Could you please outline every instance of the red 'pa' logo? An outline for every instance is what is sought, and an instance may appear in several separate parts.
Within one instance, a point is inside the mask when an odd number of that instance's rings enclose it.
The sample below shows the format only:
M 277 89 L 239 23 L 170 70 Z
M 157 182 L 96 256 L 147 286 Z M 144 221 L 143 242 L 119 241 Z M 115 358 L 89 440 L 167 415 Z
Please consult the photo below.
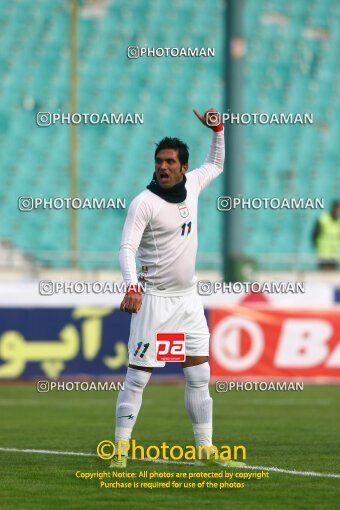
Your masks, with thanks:
M 186 360 L 185 347 L 185 333 L 156 333 L 156 357 L 157 361 L 176 362 L 183 362 Z

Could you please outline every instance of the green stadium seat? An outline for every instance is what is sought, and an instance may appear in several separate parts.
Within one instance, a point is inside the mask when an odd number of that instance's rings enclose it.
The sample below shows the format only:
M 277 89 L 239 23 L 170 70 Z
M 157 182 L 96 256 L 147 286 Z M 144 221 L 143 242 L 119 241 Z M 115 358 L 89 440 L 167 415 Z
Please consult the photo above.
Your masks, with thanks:
M 172 12 L 164 0 L 155 3 L 130 0 L 124 3 L 109 2 L 106 17 L 96 21 L 79 16 L 79 112 L 144 112 L 145 126 L 79 126 L 79 189 L 83 195 L 102 197 L 126 197 L 128 205 L 137 192 L 144 190 L 152 175 L 154 144 L 166 135 L 178 136 L 190 144 L 190 169 L 197 167 L 204 160 L 210 141 L 204 138 L 201 125 L 190 118 L 192 106 L 201 110 L 213 104 L 223 110 L 224 84 L 224 1 L 218 0 L 212 10 L 210 0 L 199 0 L 194 8 L 189 0 L 176 0 Z M 245 159 L 244 196 L 302 196 L 307 193 L 325 197 L 327 208 L 340 186 L 329 178 L 340 165 L 338 143 L 340 132 L 339 84 L 334 81 L 339 74 L 340 14 L 337 0 L 301 0 L 294 2 L 245 0 L 244 5 L 244 25 L 247 50 L 244 69 L 245 80 L 243 112 L 314 112 L 315 120 L 312 126 L 244 126 Z M 2 101 L 0 118 L 2 190 L 0 235 L 38 258 L 41 251 L 68 250 L 68 211 L 53 211 L 22 213 L 17 212 L 17 197 L 23 194 L 53 196 L 69 195 L 68 168 L 69 126 L 36 127 L 35 120 L 36 111 L 69 111 L 69 84 L 68 13 L 64 0 L 46 1 L 14 0 L 5 3 L 0 12 L 1 25 L 0 94 Z M 307 211 L 298 212 L 244 211 L 246 238 L 245 254 L 256 258 L 259 253 L 313 253 L 309 233 L 317 214 Z M 101 252 L 117 252 L 126 211 L 79 211 L 81 251 Z M 216 210 L 216 198 L 223 193 L 223 179 L 219 178 L 201 195 L 199 268 L 221 269 L 221 257 L 214 255 L 221 247 L 223 215 Z M 146 58 L 131 60 L 125 56 L 128 44 L 155 46 L 214 46 L 217 54 L 213 59 Z M 306 37 L 309 28 L 329 31 L 329 40 Z M 80 267 L 91 269 L 100 267 L 101 262 L 83 259 Z M 105 263 L 105 267 L 118 268 L 117 256 Z M 68 260 L 52 261 L 56 267 L 67 267 Z M 24 110 L 29 97 L 35 102 L 32 110 Z M 164 15 L 170 22 L 164 27 Z

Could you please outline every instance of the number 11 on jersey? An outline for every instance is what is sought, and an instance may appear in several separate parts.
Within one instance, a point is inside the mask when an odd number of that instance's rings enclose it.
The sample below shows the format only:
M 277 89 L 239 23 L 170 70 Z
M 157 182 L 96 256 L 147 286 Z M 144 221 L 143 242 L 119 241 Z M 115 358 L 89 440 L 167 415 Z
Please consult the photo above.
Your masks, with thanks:
M 191 232 L 191 226 L 192 222 L 191 221 L 187 223 L 184 223 L 181 227 L 181 237 L 184 237 L 186 232 L 187 237 Z

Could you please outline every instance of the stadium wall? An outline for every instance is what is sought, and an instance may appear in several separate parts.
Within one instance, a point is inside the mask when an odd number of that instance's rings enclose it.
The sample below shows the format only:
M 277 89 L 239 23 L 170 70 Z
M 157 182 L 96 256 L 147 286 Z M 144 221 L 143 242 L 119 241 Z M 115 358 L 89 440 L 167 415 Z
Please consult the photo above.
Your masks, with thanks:
M 296 294 L 218 294 L 202 296 L 207 319 L 211 333 L 211 373 L 213 379 L 244 380 L 302 380 L 314 383 L 340 382 L 340 287 L 329 284 L 306 284 L 304 293 Z M 69 294 L 39 295 L 37 281 L 22 283 L 0 283 L 0 381 L 85 377 L 121 379 L 127 367 L 127 345 L 129 330 L 130 316 L 118 309 L 123 295 L 101 294 Z M 164 369 L 157 369 L 155 373 L 166 378 L 179 377 L 182 373 L 179 363 L 168 363 Z

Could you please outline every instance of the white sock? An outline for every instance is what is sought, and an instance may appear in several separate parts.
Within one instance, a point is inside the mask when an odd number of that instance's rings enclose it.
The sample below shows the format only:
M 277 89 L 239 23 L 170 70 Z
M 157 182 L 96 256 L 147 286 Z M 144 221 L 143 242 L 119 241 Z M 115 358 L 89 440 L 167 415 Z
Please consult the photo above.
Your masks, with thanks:
M 117 400 L 116 409 L 115 445 L 117 446 L 118 441 L 130 441 L 133 428 L 136 422 L 139 411 L 141 407 L 143 391 L 151 376 L 151 372 L 135 369 L 128 367 L 126 377 L 124 383 L 124 390 L 120 390 Z
M 213 402 L 209 393 L 210 367 L 208 362 L 198 365 L 184 368 L 183 371 L 186 379 L 185 400 L 186 408 L 192 423 L 196 446 L 208 446 L 212 445 L 212 408 Z M 203 454 L 204 457 L 204 449 Z

